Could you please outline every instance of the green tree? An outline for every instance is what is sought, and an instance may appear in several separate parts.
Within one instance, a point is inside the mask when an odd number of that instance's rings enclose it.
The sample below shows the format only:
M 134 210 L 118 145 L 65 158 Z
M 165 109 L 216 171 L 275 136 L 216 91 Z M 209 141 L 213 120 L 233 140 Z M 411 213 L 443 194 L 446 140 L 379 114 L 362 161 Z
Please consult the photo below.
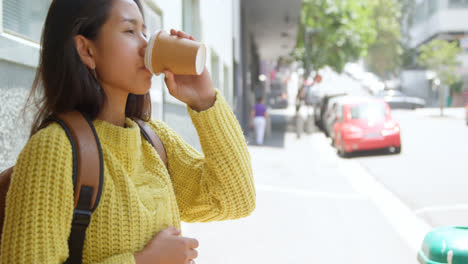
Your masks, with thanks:
M 410 42 L 411 38 L 410 29 L 413 27 L 414 23 L 415 14 L 417 6 L 416 0 L 397 0 L 399 4 L 401 14 L 400 18 L 401 38 L 401 46 L 403 50 L 403 53 L 401 57 L 402 63 L 402 67 L 411 67 L 415 65 L 418 53 L 417 49 L 412 47 Z
M 451 42 L 439 39 L 435 39 L 430 42 L 420 47 L 419 52 L 418 63 L 422 66 L 432 71 L 436 74 L 436 78 L 440 80 L 439 90 L 441 113 L 443 115 L 444 98 L 443 91 L 443 87 L 447 86 L 453 89 L 457 89 L 456 83 L 460 81 L 461 77 L 457 72 L 457 69 L 460 63 L 457 58 L 461 51 L 461 48 L 459 47 L 457 42 Z
M 355 61 L 361 57 L 366 55 L 369 45 L 374 42 L 376 35 L 375 24 L 372 18 L 372 10 L 366 1 L 358 0 L 303 0 L 301 14 L 297 46 L 295 53 L 296 59 L 303 61 L 305 66 L 307 75 L 313 70 L 318 70 L 326 66 L 330 67 L 336 71 L 341 72 L 347 62 Z
M 375 42 L 370 45 L 365 60 L 371 71 L 377 74 L 381 79 L 385 80 L 391 75 L 396 75 L 400 68 L 402 61 L 403 49 L 401 43 L 401 30 L 400 26 L 401 10 L 401 3 L 397 0 L 374 0 L 372 18 L 375 24 L 377 35 Z

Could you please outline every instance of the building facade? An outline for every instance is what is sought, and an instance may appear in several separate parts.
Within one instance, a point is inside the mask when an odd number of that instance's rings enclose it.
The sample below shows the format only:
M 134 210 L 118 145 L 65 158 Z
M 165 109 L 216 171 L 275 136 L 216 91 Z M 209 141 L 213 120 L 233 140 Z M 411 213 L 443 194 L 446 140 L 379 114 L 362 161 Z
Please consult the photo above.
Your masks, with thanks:
M 1 0 L 0 5 L 0 141 L 0 171 L 14 164 L 19 153 L 28 139 L 31 122 L 31 113 L 27 111 L 24 115 L 21 113 L 32 84 L 39 59 L 40 39 L 42 28 L 51 0 Z M 240 0 L 226 0 L 222 1 L 212 0 L 141 0 L 144 5 L 145 18 L 149 33 L 159 30 L 181 29 L 192 35 L 197 39 L 205 43 L 208 49 L 206 66 L 212 76 L 214 86 L 221 91 L 241 121 L 243 116 L 244 77 L 242 49 L 244 45 L 242 41 L 241 5 Z M 152 82 L 151 93 L 153 117 L 164 121 L 177 132 L 189 143 L 200 150 L 198 137 L 186 110 L 186 106 L 171 96 L 167 91 L 162 76 L 154 76 Z
M 457 59 L 462 63 L 458 70 L 461 75 L 464 83 L 463 88 L 463 92 L 454 96 L 452 106 L 460 106 L 468 101 L 467 93 L 468 89 L 468 25 L 465 20 L 468 15 L 468 0 L 418 0 L 414 9 L 413 20 L 413 24 L 409 30 L 410 40 L 410 46 L 413 48 L 418 48 L 436 38 L 452 41 L 458 41 L 463 51 Z M 402 89 L 409 94 L 424 97 L 430 106 L 434 106 L 438 105 L 438 91 L 433 88 L 423 69 L 412 69 L 403 71 L 402 76 Z

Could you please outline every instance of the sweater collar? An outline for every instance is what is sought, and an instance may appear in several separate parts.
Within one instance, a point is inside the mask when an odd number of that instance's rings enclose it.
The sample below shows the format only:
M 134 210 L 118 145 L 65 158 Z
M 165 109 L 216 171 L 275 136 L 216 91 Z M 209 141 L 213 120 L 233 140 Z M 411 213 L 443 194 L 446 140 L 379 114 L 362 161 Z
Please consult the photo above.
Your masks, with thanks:
M 137 124 L 129 118 L 125 118 L 125 123 L 126 127 L 120 127 L 108 122 L 103 120 L 97 119 L 93 122 L 101 144 L 106 145 L 106 147 L 112 149 L 112 152 L 121 153 L 125 153 L 132 154 L 140 150 L 141 144 L 141 139 L 140 130 Z

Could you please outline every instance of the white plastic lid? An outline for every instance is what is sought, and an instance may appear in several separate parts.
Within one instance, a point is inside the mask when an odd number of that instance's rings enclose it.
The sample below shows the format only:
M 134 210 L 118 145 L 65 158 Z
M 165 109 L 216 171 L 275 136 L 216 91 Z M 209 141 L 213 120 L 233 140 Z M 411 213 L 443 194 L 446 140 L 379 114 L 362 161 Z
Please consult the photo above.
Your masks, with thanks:
M 206 48 L 205 44 L 201 44 L 201 45 L 197 52 L 196 59 L 196 71 L 199 76 L 204 70 L 206 62 Z
M 157 75 L 157 76 L 161 74 L 162 73 L 155 73 L 152 68 L 152 53 L 155 41 L 155 40 L 159 34 L 162 30 L 157 30 L 151 37 L 148 43 L 147 47 L 145 51 L 145 55 L 144 62 L 146 68 L 153 74 Z

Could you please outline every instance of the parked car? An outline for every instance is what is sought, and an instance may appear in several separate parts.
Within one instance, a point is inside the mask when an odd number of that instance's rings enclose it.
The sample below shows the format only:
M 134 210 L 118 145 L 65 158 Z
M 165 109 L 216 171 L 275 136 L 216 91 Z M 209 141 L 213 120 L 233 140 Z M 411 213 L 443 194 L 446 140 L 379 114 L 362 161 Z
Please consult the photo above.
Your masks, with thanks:
M 340 111 L 342 111 L 341 107 L 340 100 L 347 97 L 340 96 L 338 96 L 329 99 L 328 106 L 325 112 L 324 117 L 324 132 L 326 136 L 331 138 L 333 142 L 334 138 L 334 131 L 333 129 L 334 125 L 338 119 L 339 114 L 340 116 Z
M 404 109 L 414 109 L 424 107 L 426 103 L 425 100 L 417 97 L 413 97 L 405 95 L 405 94 L 400 91 L 396 90 L 385 90 L 378 92 L 375 96 L 378 98 L 382 99 L 393 109 L 403 108 Z
M 465 117 L 466 123 L 468 126 L 468 104 L 466 104 L 465 107 Z
M 270 88 L 270 92 L 268 93 L 266 102 L 271 108 L 282 109 L 287 108 L 288 106 L 288 98 L 287 93 L 286 86 L 281 82 L 276 81 L 271 84 Z
M 400 125 L 392 118 L 390 108 L 387 103 L 382 100 L 371 98 L 363 98 L 357 99 L 353 99 L 347 102 L 343 102 L 342 107 L 342 113 L 334 126 L 335 139 L 334 142 L 339 155 L 343 156 L 347 156 L 353 152 L 363 150 L 382 149 L 387 148 L 394 153 L 401 153 Z
M 323 131 L 325 131 L 325 117 L 329 102 L 332 98 L 344 96 L 347 94 L 335 94 L 333 95 L 327 95 L 321 98 L 320 102 L 314 106 L 314 121 L 317 126 L 318 127 Z

